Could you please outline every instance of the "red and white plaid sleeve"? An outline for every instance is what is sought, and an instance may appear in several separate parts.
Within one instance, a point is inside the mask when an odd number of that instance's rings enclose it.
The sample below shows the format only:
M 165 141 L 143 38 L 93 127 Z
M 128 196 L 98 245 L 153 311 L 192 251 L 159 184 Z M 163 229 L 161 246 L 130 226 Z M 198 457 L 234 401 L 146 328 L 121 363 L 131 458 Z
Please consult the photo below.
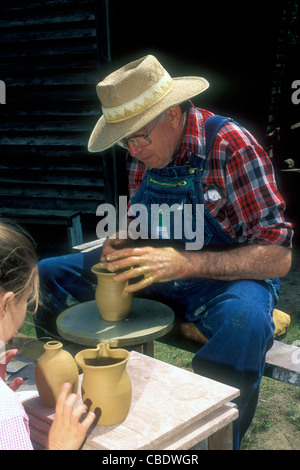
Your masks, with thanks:
M 227 123 L 220 132 L 213 146 L 210 161 L 210 171 L 207 175 L 207 185 L 218 182 L 223 189 L 226 199 L 226 205 L 220 204 L 210 209 L 229 233 L 234 233 L 238 241 L 265 245 L 270 244 L 276 244 L 288 247 L 292 247 L 293 228 L 291 223 L 286 221 L 284 217 L 285 203 L 277 187 L 273 166 L 267 154 L 249 132 L 235 124 Z M 219 163 L 226 160 L 226 164 Z
M 3 420 L 0 426 L 0 450 L 34 450 L 30 439 L 30 435 L 28 423 L 29 421 L 20 416 L 16 416 L 10 419 Z

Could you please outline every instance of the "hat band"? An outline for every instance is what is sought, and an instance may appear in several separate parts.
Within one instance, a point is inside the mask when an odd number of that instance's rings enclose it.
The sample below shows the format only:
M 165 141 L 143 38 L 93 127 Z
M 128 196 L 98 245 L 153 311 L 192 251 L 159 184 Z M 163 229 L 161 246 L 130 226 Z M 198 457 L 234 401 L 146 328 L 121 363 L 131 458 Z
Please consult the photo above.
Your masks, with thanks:
M 119 106 L 114 107 L 110 108 L 106 108 L 102 107 L 103 114 L 105 119 L 107 123 L 117 123 L 133 117 L 144 112 L 150 108 L 159 101 L 166 95 L 170 92 L 174 85 L 173 81 L 169 74 L 165 71 L 163 77 L 154 85 L 148 90 L 131 100 Z

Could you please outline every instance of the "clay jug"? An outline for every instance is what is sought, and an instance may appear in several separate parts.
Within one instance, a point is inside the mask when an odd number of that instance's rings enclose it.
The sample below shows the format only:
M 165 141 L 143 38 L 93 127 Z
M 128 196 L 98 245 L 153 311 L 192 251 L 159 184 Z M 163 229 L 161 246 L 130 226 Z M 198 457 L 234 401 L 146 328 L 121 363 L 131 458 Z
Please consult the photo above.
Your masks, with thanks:
M 122 422 L 126 417 L 130 408 L 132 396 L 132 387 L 130 378 L 127 371 L 127 363 L 130 356 L 128 351 L 121 349 L 110 349 L 109 345 L 105 343 L 99 343 L 96 349 L 89 349 L 83 350 L 76 355 L 75 359 L 78 365 L 82 368 L 83 374 L 81 392 L 83 402 L 88 406 L 89 410 L 96 414 L 96 422 L 100 425 L 112 425 Z
M 67 382 L 72 384 L 72 393 L 78 393 L 78 381 L 79 377 L 78 368 L 72 355 L 63 349 L 63 344 L 58 341 L 49 341 L 44 346 L 45 351 L 38 360 L 35 367 L 35 379 L 40 398 L 43 404 L 50 407 L 55 407 L 58 396 L 61 390 L 62 385 Z
M 127 281 L 115 283 L 114 278 L 120 271 L 112 273 L 107 270 L 105 263 L 98 263 L 91 268 L 92 272 L 97 275 L 97 285 L 95 294 L 95 298 L 98 309 L 103 320 L 110 321 L 120 321 L 126 319 L 130 312 L 133 299 L 133 294 L 125 292 L 124 289 L 128 283 Z

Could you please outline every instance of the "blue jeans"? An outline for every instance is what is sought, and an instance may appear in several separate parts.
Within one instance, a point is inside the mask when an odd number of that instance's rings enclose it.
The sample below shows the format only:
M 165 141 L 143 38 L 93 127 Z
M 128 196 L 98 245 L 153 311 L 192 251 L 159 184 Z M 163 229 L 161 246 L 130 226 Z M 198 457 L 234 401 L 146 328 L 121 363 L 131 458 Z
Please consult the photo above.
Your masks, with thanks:
M 257 404 L 260 383 L 264 368 L 266 351 L 273 345 L 274 326 L 271 314 L 278 299 L 279 281 L 275 279 L 263 281 L 241 280 L 228 282 L 204 280 L 182 280 L 155 284 L 144 290 L 144 296 L 161 301 L 171 306 L 176 314 L 187 321 L 192 321 L 209 340 L 195 355 L 192 365 L 195 372 L 240 389 L 240 396 L 236 401 L 239 411 L 239 417 L 234 424 L 234 448 L 239 449 L 242 438 L 252 421 Z M 56 335 L 56 318 L 66 308 L 75 303 L 90 300 L 94 297 L 94 278 L 90 270 L 91 266 L 100 260 L 100 252 L 92 252 L 84 254 L 76 254 L 46 259 L 39 263 L 39 268 L 44 305 L 38 311 L 35 317 L 37 337 Z

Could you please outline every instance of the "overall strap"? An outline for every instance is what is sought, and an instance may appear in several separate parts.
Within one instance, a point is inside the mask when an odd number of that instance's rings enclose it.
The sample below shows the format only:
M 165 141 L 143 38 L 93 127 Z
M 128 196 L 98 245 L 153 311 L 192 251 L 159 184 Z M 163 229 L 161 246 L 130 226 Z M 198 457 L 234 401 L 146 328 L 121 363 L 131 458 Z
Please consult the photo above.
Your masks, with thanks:
M 217 115 L 214 115 L 207 119 L 205 123 L 206 148 L 206 155 L 208 155 L 212 144 L 219 130 L 222 126 L 224 124 L 229 121 L 234 121 L 230 118 Z

